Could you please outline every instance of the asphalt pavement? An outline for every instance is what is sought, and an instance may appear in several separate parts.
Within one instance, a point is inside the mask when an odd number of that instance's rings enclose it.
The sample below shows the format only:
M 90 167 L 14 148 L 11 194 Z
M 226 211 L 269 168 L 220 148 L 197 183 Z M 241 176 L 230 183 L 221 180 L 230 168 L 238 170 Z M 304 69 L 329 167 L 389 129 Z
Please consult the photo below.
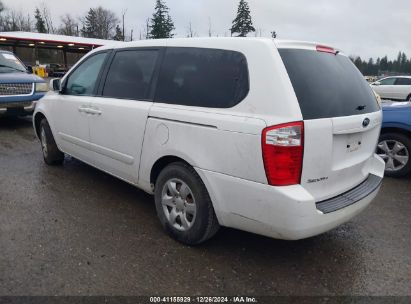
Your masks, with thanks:
M 0 118 L 0 295 L 239 295 L 344 295 L 411 296 L 411 177 L 400 179 L 385 178 L 380 193 L 371 206 L 355 219 L 323 235 L 300 241 L 280 241 L 224 227 L 212 240 L 201 246 L 195 247 L 182 246 L 164 234 L 156 217 L 153 198 L 132 186 L 67 156 L 63 167 L 48 167 L 43 162 L 39 143 L 34 135 L 30 119 Z

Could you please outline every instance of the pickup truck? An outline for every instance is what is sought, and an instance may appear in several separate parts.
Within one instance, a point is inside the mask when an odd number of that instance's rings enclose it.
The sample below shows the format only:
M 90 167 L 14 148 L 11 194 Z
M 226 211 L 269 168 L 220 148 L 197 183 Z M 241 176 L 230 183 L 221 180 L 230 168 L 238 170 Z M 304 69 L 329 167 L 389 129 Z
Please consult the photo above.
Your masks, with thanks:
M 30 73 L 24 64 L 11 52 L 0 50 L 0 115 L 13 116 L 20 116 L 31 115 L 33 112 L 35 107 L 36 101 L 43 97 L 48 90 L 48 85 L 43 79 Z

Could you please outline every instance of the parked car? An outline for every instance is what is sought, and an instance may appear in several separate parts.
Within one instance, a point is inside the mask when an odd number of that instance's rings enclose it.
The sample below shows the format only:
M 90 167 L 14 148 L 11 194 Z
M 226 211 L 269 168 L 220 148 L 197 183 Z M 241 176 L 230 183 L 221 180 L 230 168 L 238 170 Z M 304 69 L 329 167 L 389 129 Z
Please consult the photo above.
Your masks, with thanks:
M 347 56 L 332 48 L 308 43 L 284 42 L 258 38 L 201 38 L 191 39 L 150 40 L 123 44 L 117 47 L 102 47 L 88 54 L 61 80 L 52 80 L 51 85 L 55 91 L 48 94 L 37 106 L 33 120 L 35 131 L 41 142 L 44 160 L 49 165 L 62 165 L 66 153 L 154 195 L 157 213 L 163 227 L 172 237 L 186 244 L 198 244 L 212 237 L 222 225 L 281 239 L 297 240 L 325 232 L 347 221 L 367 207 L 377 194 L 383 176 L 385 164 L 375 153 L 382 120 L 382 112 L 369 85 Z
M 399 177 L 405 176 L 411 172 L 411 162 L 410 158 L 411 152 L 411 103 L 396 103 L 385 103 L 383 106 L 383 121 L 380 139 L 377 148 L 377 154 L 385 160 L 386 166 L 385 174 L 388 176 Z
M 400 100 L 411 101 L 411 76 L 397 76 L 393 77 L 387 77 L 379 80 L 371 84 L 372 88 L 380 95 L 382 99 Z
M 49 77 L 53 77 L 62 78 L 66 74 L 67 70 L 63 65 L 59 64 L 52 63 L 46 65 L 46 71 Z
M 43 79 L 35 75 L 29 73 L 28 69 L 24 65 L 13 53 L 6 51 L 0 51 L 0 115 L 16 116 L 20 116 L 28 115 L 33 113 L 36 101 L 43 97 L 46 91 L 48 91 L 48 85 Z

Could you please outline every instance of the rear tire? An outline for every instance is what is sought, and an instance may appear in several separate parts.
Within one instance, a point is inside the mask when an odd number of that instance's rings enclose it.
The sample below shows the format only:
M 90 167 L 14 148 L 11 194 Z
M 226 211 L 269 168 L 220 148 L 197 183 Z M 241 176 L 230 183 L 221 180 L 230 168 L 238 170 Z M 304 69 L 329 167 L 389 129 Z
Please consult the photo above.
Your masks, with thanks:
M 377 147 L 377 154 L 381 156 L 386 163 L 385 175 L 391 177 L 403 177 L 411 172 L 411 139 L 410 137 L 400 133 L 384 133 L 380 136 L 379 143 Z
M 207 190 L 201 179 L 192 167 L 182 162 L 177 162 L 169 165 L 162 170 L 155 184 L 155 201 L 157 213 L 164 230 L 173 238 L 182 243 L 189 245 L 195 245 L 204 242 L 214 236 L 220 227 L 213 208 L 212 203 Z
M 52 133 L 49 125 L 46 119 L 44 117 L 40 123 L 39 136 L 41 143 L 43 155 L 44 160 L 46 164 L 54 166 L 63 164 L 64 158 L 64 153 L 59 150 L 57 146 Z

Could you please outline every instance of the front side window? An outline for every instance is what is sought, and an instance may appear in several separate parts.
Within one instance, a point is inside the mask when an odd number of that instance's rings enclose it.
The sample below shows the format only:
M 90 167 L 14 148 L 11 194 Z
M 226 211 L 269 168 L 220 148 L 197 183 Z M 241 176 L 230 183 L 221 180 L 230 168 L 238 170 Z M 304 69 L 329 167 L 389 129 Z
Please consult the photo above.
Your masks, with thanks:
M 151 81 L 154 71 L 158 55 L 158 50 L 129 50 L 117 52 L 111 64 L 106 80 L 103 92 L 103 96 L 118 98 L 141 100 L 148 99 L 149 95 Z
M 380 83 L 380 85 L 394 85 L 394 84 L 396 80 L 396 78 L 387 78 L 379 81 Z
M 239 52 L 214 49 L 186 48 L 180 48 L 176 47 L 167 49 L 161 70 L 160 71 L 155 102 L 202 107 L 221 108 L 229 108 L 234 106 L 243 100 L 248 93 L 249 89 L 248 71 L 247 62 L 245 56 Z
M 93 94 L 96 86 L 98 77 L 105 60 L 107 53 L 100 53 L 88 58 L 77 67 L 74 72 L 70 74 L 65 87 L 64 94 L 69 95 L 84 95 L 88 96 Z
M 395 85 L 411 85 L 411 78 L 397 78 L 397 82 L 396 80 Z

